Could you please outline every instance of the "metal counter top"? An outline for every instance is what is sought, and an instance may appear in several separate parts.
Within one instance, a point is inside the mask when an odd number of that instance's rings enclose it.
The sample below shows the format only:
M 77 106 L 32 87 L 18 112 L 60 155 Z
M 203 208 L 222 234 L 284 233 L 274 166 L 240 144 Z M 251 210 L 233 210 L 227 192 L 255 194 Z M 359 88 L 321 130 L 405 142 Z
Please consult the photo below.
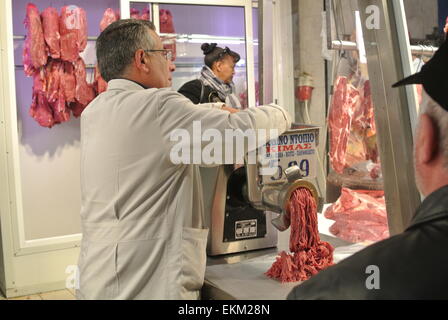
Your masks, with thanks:
M 268 278 L 264 274 L 271 266 L 279 252 L 284 251 L 289 251 L 289 230 L 279 233 L 279 240 L 276 248 L 264 249 L 247 252 L 207 258 L 207 265 L 204 286 L 202 292 L 202 300 L 281 300 L 286 298 L 292 288 L 300 284 L 300 282 L 288 283 L 282 283 L 276 280 Z M 334 259 L 336 263 L 358 251 L 366 246 L 366 244 L 353 244 L 340 239 L 332 235 L 328 230 L 329 226 L 335 221 L 327 220 L 319 213 L 319 232 L 322 241 L 327 241 L 335 248 Z

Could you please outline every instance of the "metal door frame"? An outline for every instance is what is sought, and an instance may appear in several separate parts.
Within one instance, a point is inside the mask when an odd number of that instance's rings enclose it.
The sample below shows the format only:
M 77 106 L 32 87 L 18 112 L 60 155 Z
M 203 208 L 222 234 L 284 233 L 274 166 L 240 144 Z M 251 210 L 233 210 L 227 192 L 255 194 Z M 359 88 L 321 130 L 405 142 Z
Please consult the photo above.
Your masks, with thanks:
M 385 0 L 358 0 L 358 4 L 363 23 L 362 22 L 368 65 L 369 76 L 372 88 L 372 93 L 378 137 L 378 143 L 384 180 L 384 187 L 390 234 L 393 235 L 403 232 L 410 222 L 413 215 L 420 203 L 420 194 L 415 183 L 413 163 L 413 123 L 415 124 L 416 113 L 415 106 L 415 90 L 402 88 L 398 89 L 391 88 L 392 84 L 410 73 L 411 58 L 409 44 L 407 36 L 407 24 L 402 0 L 391 1 Z M 365 21 L 368 16 L 365 9 L 370 6 L 376 6 L 380 13 L 380 26 L 379 30 L 367 28 Z
M 124 19 L 130 18 L 130 4 L 131 2 L 149 3 L 153 5 L 153 20 L 156 25 L 156 30 L 158 29 L 159 13 L 158 9 L 159 5 L 164 4 L 193 5 L 216 6 L 220 6 L 243 7 L 245 14 L 245 32 L 246 54 L 246 73 L 247 79 L 248 101 L 249 106 L 256 106 L 255 91 L 254 57 L 253 44 L 253 32 L 252 9 L 253 5 L 251 0 L 171 0 L 158 0 L 154 1 L 148 0 L 120 0 L 120 4 L 121 18 Z

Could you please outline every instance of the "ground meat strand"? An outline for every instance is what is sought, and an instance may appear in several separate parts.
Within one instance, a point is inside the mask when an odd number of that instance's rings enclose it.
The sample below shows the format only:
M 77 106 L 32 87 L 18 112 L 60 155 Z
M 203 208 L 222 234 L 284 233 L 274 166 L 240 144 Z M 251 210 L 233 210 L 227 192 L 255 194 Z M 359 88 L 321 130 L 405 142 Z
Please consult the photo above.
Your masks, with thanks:
M 317 206 L 314 198 L 309 190 L 305 188 L 299 188 L 293 192 L 287 208 L 290 215 L 291 224 L 290 247 L 291 253 L 281 252 L 271 267 L 265 274 L 269 277 L 277 279 L 283 282 L 305 281 L 322 270 L 333 264 L 333 247 L 328 243 L 320 240 L 317 224 Z

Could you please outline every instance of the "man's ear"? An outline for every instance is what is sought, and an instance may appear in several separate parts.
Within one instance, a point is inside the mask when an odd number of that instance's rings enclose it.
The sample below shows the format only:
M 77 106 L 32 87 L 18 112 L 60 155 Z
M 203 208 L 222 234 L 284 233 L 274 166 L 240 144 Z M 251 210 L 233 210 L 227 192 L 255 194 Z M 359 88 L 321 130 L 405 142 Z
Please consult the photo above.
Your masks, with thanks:
M 427 114 L 423 114 L 420 118 L 419 127 L 416 140 L 417 146 L 415 146 L 417 152 L 416 156 L 418 161 L 422 164 L 428 164 L 438 156 L 438 137 L 435 124 L 431 118 Z
M 143 50 L 141 49 L 140 49 L 136 51 L 134 55 L 134 63 L 136 67 L 138 70 L 142 70 L 148 72 L 149 70 L 149 60 L 147 56 Z

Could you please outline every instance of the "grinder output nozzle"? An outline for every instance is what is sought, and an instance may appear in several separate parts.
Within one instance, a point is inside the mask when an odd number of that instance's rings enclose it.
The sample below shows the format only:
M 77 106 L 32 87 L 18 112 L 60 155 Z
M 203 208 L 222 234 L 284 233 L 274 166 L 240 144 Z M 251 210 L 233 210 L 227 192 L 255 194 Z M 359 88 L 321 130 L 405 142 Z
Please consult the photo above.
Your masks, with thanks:
M 263 203 L 272 211 L 279 213 L 278 217 L 274 218 L 271 222 L 278 230 L 283 231 L 287 230 L 290 225 L 290 218 L 288 208 L 289 201 L 294 191 L 300 188 L 304 188 L 309 189 L 317 204 L 319 200 L 318 193 L 315 187 L 311 182 L 304 180 L 300 172 L 300 168 L 297 166 L 293 166 L 283 171 L 284 172 L 288 180 L 281 184 L 273 186 L 265 186 L 262 191 L 262 195 Z

